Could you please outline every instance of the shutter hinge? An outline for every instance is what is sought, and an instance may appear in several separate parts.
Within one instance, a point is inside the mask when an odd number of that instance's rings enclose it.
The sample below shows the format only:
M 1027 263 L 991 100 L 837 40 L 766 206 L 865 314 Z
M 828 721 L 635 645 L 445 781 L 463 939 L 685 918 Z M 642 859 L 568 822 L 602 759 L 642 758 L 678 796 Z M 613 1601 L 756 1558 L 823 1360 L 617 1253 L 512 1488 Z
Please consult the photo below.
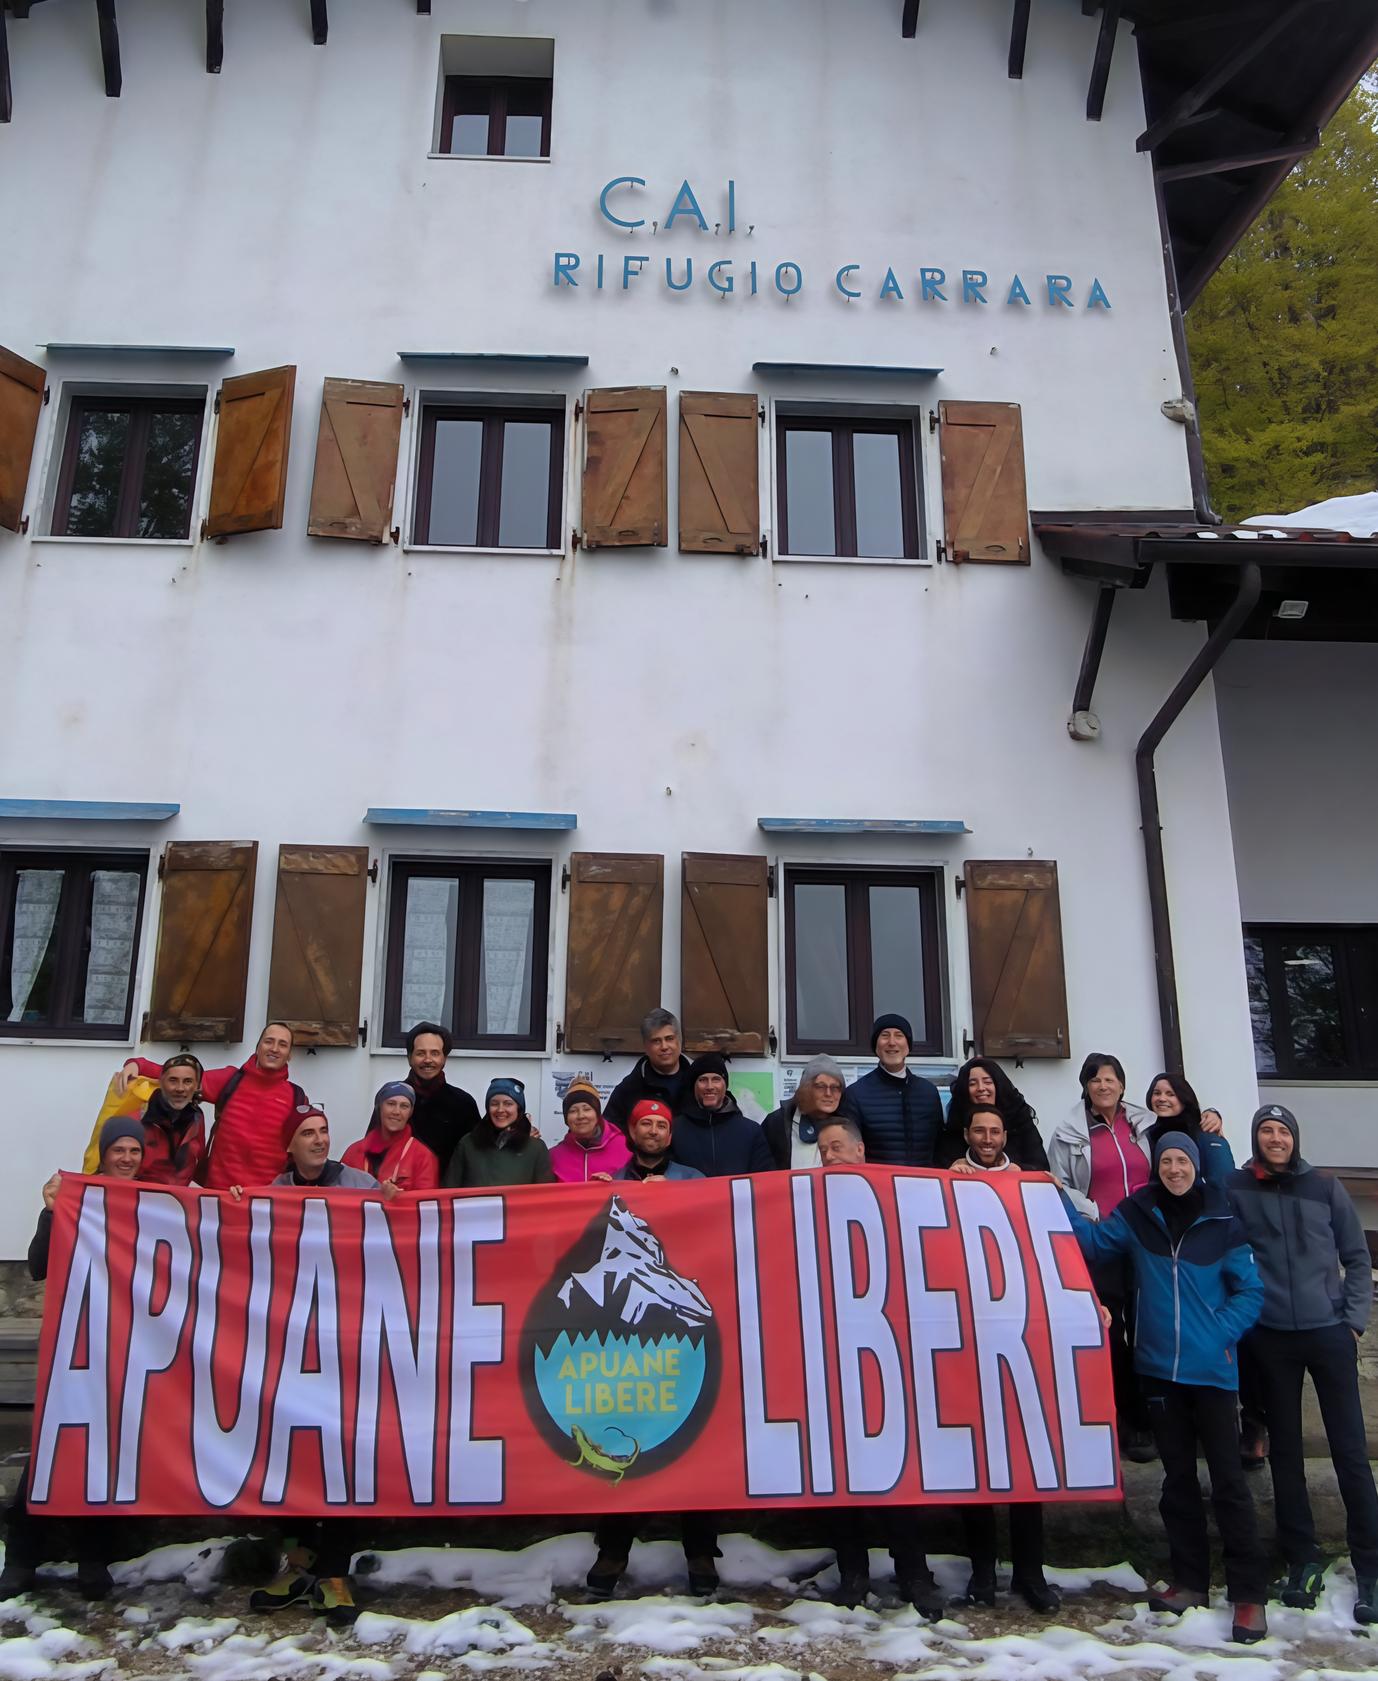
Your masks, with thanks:
M 367 874 L 370 881 L 375 884 L 379 881 L 379 861 L 375 858 L 370 863 L 367 870 Z
M 45 384 L 42 400 L 43 406 L 47 406 L 50 402 L 51 392 L 49 387 Z
M 564 1032 L 562 1023 L 557 1023 L 555 1034 L 555 1048 L 557 1053 L 562 1052 L 564 1047 Z
M 567 891 L 570 885 L 571 877 L 568 863 L 562 867 L 561 878 L 561 889 L 562 893 Z
M 214 400 L 213 409 L 213 413 L 218 416 L 221 412 L 221 393 L 217 392 Z
M 581 399 L 576 399 L 574 407 L 574 418 L 577 425 L 584 413 L 584 406 Z
M 778 1053 L 778 1038 L 776 1030 L 773 1024 L 769 1027 L 767 1038 L 769 1049 L 772 1056 Z
M 758 551 L 761 557 L 768 557 L 769 551 L 769 541 L 766 535 L 762 534 L 760 538 Z
M 936 554 L 938 562 L 944 562 L 949 559 L 947 547 L 944 541 L 939 539 L 936 546 Z
M 766 408 L 762 404 L 758 409 L 758 414 L 760 426 L 764 429 L 766 422 Z
M 404 398 L 402 409 L 404 416 L 409 416 L 411 411 L 412 403 L 412 399 L 408 396 Z
M 939 418 L 936 410 L 930 410 L 929 417 L 929 430 L 930 434 L 934 433 L 938 430 L 939 424 Z
M 571 530 L 571 549 L 577 550 L 582 546 L 581 532 L 577 529 Z
M 959 898 L 963 895 L 966 885 L 965 878 L 959 875 L 955 878 L 954 882 L 956 893 Z
M 391 543 L 395 546 L 400 545 L 400 527 L 392 527 L 390 534 Z
M 29 516 L 25 515 L 21 521 L 20 530 L 20 535 L 27 535 L 29 529 L 30 521 Z
M 964 1060 L 969 1060 L 976 1050 L 976 1043 L 969 1035 L 965 1027 L 962 1032 L 962 1038 L 963 1056 Z
M 159 854 L 156 873 L 159 880 L 164 879 L 165 873 L 165 853 Z
M 142 1013 L 140 1032 L 139 1036 L 140 1040 L 147 1040 L 150 1022 L 150 1015 L 148 1011 Z
M 358 1035 L 360 1047 L 366 1047 L 368 1042 L 368 1022 L 366 1019 L 360 1026 L 358 1030 Z
M 776 875 L 776 866 L 772 864 L 768 865 L 767 876 L 767 881 L 768 897 L 773 899 L 776 895 L 777 878 Z

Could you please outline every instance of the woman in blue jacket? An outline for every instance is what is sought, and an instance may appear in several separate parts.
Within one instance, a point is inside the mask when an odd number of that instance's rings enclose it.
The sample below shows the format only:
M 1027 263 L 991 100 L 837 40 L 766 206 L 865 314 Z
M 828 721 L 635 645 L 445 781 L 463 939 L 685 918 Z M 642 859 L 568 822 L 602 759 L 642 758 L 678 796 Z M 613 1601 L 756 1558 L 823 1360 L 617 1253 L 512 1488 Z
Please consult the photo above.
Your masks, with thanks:
M 1164 1072 L 1155 1076 L 1148 1089 L 1144 1105 L 1156 1118 L 1143 1137 L 1151 1152 L 1158 1139 L 1170 1131 L 1185 1133 L 1196 1143 L 1200 1154 L 1202 1178 L 1209 1183 L 1222 1184 L 1235 1167 L 1232 1151 L 1222 1132 L 1205 1130 L 1202 1107 L 1193 1088 L 1182 1076 Z M 1217 1110 L 1207 1110 L 1204 1115 L 1212 1117 L 1216 1129 L 1222 1124 Z
M 1154 1142 L 1152 1179 L 1098 1224 L 1077 1215 L 1073 1228 L 1087 1262 L 1122 1258 L 1133 1275 L 1134 1364 L 1147 1399 L 1149 1418 L 1165 1471 L 1160 1508 L 1169 1543 L 1172 1581 L 1149 1595 L 1151 1609 L 1177 1613 L 1209 1603 L 1210 1547 L 1197 1470 L 1198 1443 L 1209 1467 L 1213 1505 L 1225 1555 L 1228 1597 L 1233 1606 L 1233 1639 L 1252 1644 L 1266 1636 L 1267 1561 L 1258 1538 L 1253 1506 L 1239 1458 L 1236 1344 L 1260 1317 L 1264 1294 L 1253 1256 L 1222 1189 L 1204 1179 L 1198 1142 L 1184 1132 L 1166 1131 Z

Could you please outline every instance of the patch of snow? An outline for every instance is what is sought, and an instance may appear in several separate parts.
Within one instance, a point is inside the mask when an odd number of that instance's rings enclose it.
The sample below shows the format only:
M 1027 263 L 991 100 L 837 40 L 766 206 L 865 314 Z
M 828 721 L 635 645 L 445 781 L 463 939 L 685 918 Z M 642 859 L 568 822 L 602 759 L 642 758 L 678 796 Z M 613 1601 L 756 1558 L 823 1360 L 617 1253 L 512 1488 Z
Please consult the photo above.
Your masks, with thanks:
M 831 1549 L 821 1548 L 778 1550 L 744 1534 L 731 1534 L 718 1539 L 722 1556 L 718 1562 L 718 1574 L 724 1583 L 736 1590 L 768 1586 L 790 1592 L 798 1581 L 817 1574 L 831 1563 L 834 1555 Z
M 113 1660 L 104 1657 L 73 1663 L 63 1662 L 75 1654 L 96 1651 L 95 1643 L 70 1629 L 55 1626 L 35 1636 L 29 1635 L 0 1640 L 0 1681 L 46 1681 L 50 1678 L 63 1677 L 67 1681 L 75 1681 L 79 1677 L 92 1677 L 114 1667 Z
M 1329 499 L 1291 514 L 1253 516 L 1244 523 L 1263 528 L 1348 532 L 1352 536 L 1364 538 L 1378 535 L 1378 492 Z
M 684 1653 L 708 1641 L 733 1639 L 750 1631 L 754 1621 L 753 1609 L 743 1604 L 702 1603 L 692 1600 L 655 1596 L 588 1606 L 564 1605 L 561 1611 L 573 1625 L 572 1640 L 598 1640 L 613 1644 L 642 1646 L 665 1653 Z
M 224 1553 L 232 1538 L 226 1537 L 196 1543 L 162 1546 L 136 1558 L 115 1563 L 111 1568 L 112 1577 L 120 1589 L 137 1588 L 157 1583 L 181 1580 L 195 1593 L 207 1593 L 219 1581 Z
M 1104 1567 L 1089 1567 L 1076 1569 L 1045 1567 L 1045 1575 L 1049 1582 L 1057 1586 L 1065 1593 L 1088 1592 L 1093 1585 L 1102 1584 L 1135 1593 L 1143 1592 L 1147 1586 L 1145 1579 L 1126 1562 Z
M 367 1584 L 420 1586 L 447 1590 L 466 1589 L 487 1600 L 509 1606 L 550 1604 L 557 1590 L 581 1586 L 597 1554 L 591 1535 L 585 1533 L 550 1538 L 516 1551 L 469 1548 L 418 1547 L 371 1553 L 377 1567 L 372 1573 L 360 1573 Z
M 532 1655 L 545 1656 L 552 1648 L 537 1641 L 533 1632 L 499 1607 L 469 1607 L 432 1621 L 368 1612 L 361 1613 L 353 1627 L 354 1637 L 364 1645 L 401 1644 L 406 1652 L 416 1655 L 454 1655 L 472 1652 L 506 1653 L 518 1648 Z
M 179 1651 L 191 1648 L 207 1650 L 238 1631 L 240 1625 L 238 1619 L 231 1617 L 205 1618 L 189 1617 L 181 1620 L 171 1628 L 160 1632 L 154 1637 L 157 1644 L 168 1651 Z
M 758 1665 L 736 1665 L 730 1660 L 703 1659 L 702 1663 L 678 1658 L 655 1657 L 645 1661 L 641 1667 L 646 1675 L 670 1678 L 670 1681 L 826 1681 L 815 1671 L 802 1672 L 771 1662 Z

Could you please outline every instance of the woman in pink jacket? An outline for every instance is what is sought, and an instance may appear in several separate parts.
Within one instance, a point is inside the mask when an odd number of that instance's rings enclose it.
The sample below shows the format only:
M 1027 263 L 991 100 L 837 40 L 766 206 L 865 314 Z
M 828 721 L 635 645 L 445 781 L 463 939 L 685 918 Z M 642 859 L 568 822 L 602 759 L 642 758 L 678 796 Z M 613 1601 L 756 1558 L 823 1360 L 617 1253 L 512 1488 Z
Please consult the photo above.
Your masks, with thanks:
M 416 1097 L 411 1087 L 403 1081 L 392 1081 L 381 1087 L 377 1094 L 369 1128 L 364 1138 L 349 1147 L 342 1158 L 343 1164 L 370 1174 L 380 1182 L 386 1199 L 402 1192 L 425 1192 L 439 1188 L 439 1163 L 434 1153 L 413 1137 L 410 1121 Z
M 600 1095 L 592 1084 L 584 1080 L 574 1080 L 563 1097 L 562 1106 L 568 1130 L 566 1138 L 549 1152 L 551 1165 L 558 1181 L 570 1183 L 613 1179 L 630 1159 L 630 1151 L 622 1131 L 603 1120 Z

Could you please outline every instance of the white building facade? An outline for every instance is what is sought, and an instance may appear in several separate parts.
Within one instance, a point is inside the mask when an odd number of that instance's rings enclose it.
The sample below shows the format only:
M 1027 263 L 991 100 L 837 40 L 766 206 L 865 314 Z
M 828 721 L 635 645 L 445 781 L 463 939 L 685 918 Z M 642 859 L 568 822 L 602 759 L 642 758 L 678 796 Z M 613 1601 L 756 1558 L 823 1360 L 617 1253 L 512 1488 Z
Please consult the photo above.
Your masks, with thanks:
M 814 1048 L 866 1068 L 870 1012 L 898 1008 L 916 1020 L 916 1069 L 949 1076 L 974 1044 L 995 1052 L 1050 1125 L 1076 1099 L 1079 1058 L 1096 1049 L 1121 1057 L 1136 1101 L 1165 1059 L 1134 747 L 1208 634 L 1171 614 L 1163 567 L 1119 597 L 1094 692 L 1095 740 L 1066 727 L 1096 594 L 1039 543 L 1027 510 L 1192 510 L 1190 430 L 1162 411 L 1183 397 L 1138 58 L 1127 21 L 1108 63 L 1100 121 L 1087 123 L 1087 81 L 1104 28 L 1072 0 L 1041 5 L 1012 79 L 1008 0 L 925 0 L 910 39 L 898 0 L 434 0 L 432 10 L 335 0 L 318 49 L 307 0 L 236 0 L 220 72 L 203 75 L 200 12 L 169 0 L 121 0 L 119 98 L 105 98 L 94 18 L 53 4 L 8 21 L 14 118 L 0 130 L 0 327 L 12 410 L 34 410 L 17 531 L 1 530 L 0 1074 L 9 1118 L 0 1255 L 22 1254 L 46 1174 L 78 1162 L 109 1075 L 128 1054 L 242 1061 L 269 1013 L 307 1024 L 292 1073 L 329 1110 L 337 1151 L 362 1133 L 376 1086 L 405 1071 L 399 1033 L 416 1016 L 445 1016 L 458 1042 L 449 1077 L 479 1095 L 496 1072 L 521 1076 L 545 1137 L 559 1134 L 559 1080 L 582 1068 L 606 1085 L 627 1069 L 643 1004 L 681 1008 L 698 1043 L 728 1045 L 744 1092 L 770 1108 Z M 1315 851 L 1296 805 L 1270 825 L 1268 757 L 1292 718 L 1251 642 L 1202 684 L 1156 754 L 1185 1071 L 1243 1151 L 1258 1087 L 1242 924 L 1376 921 L 1371 826 L 1343 817 L 1345 869 Z M 1378 1166 L 1359 1077 L 1288 1085 L 1316 1160 Z M 1289 648 L 1314 711 L 1345 685 L 1372 719 L 1372 646 Z M 1287 749 L 1325 786 L 1335 738 Z M 1370 818 L 1378 806 L 1372 750 L 1349 765 Z

